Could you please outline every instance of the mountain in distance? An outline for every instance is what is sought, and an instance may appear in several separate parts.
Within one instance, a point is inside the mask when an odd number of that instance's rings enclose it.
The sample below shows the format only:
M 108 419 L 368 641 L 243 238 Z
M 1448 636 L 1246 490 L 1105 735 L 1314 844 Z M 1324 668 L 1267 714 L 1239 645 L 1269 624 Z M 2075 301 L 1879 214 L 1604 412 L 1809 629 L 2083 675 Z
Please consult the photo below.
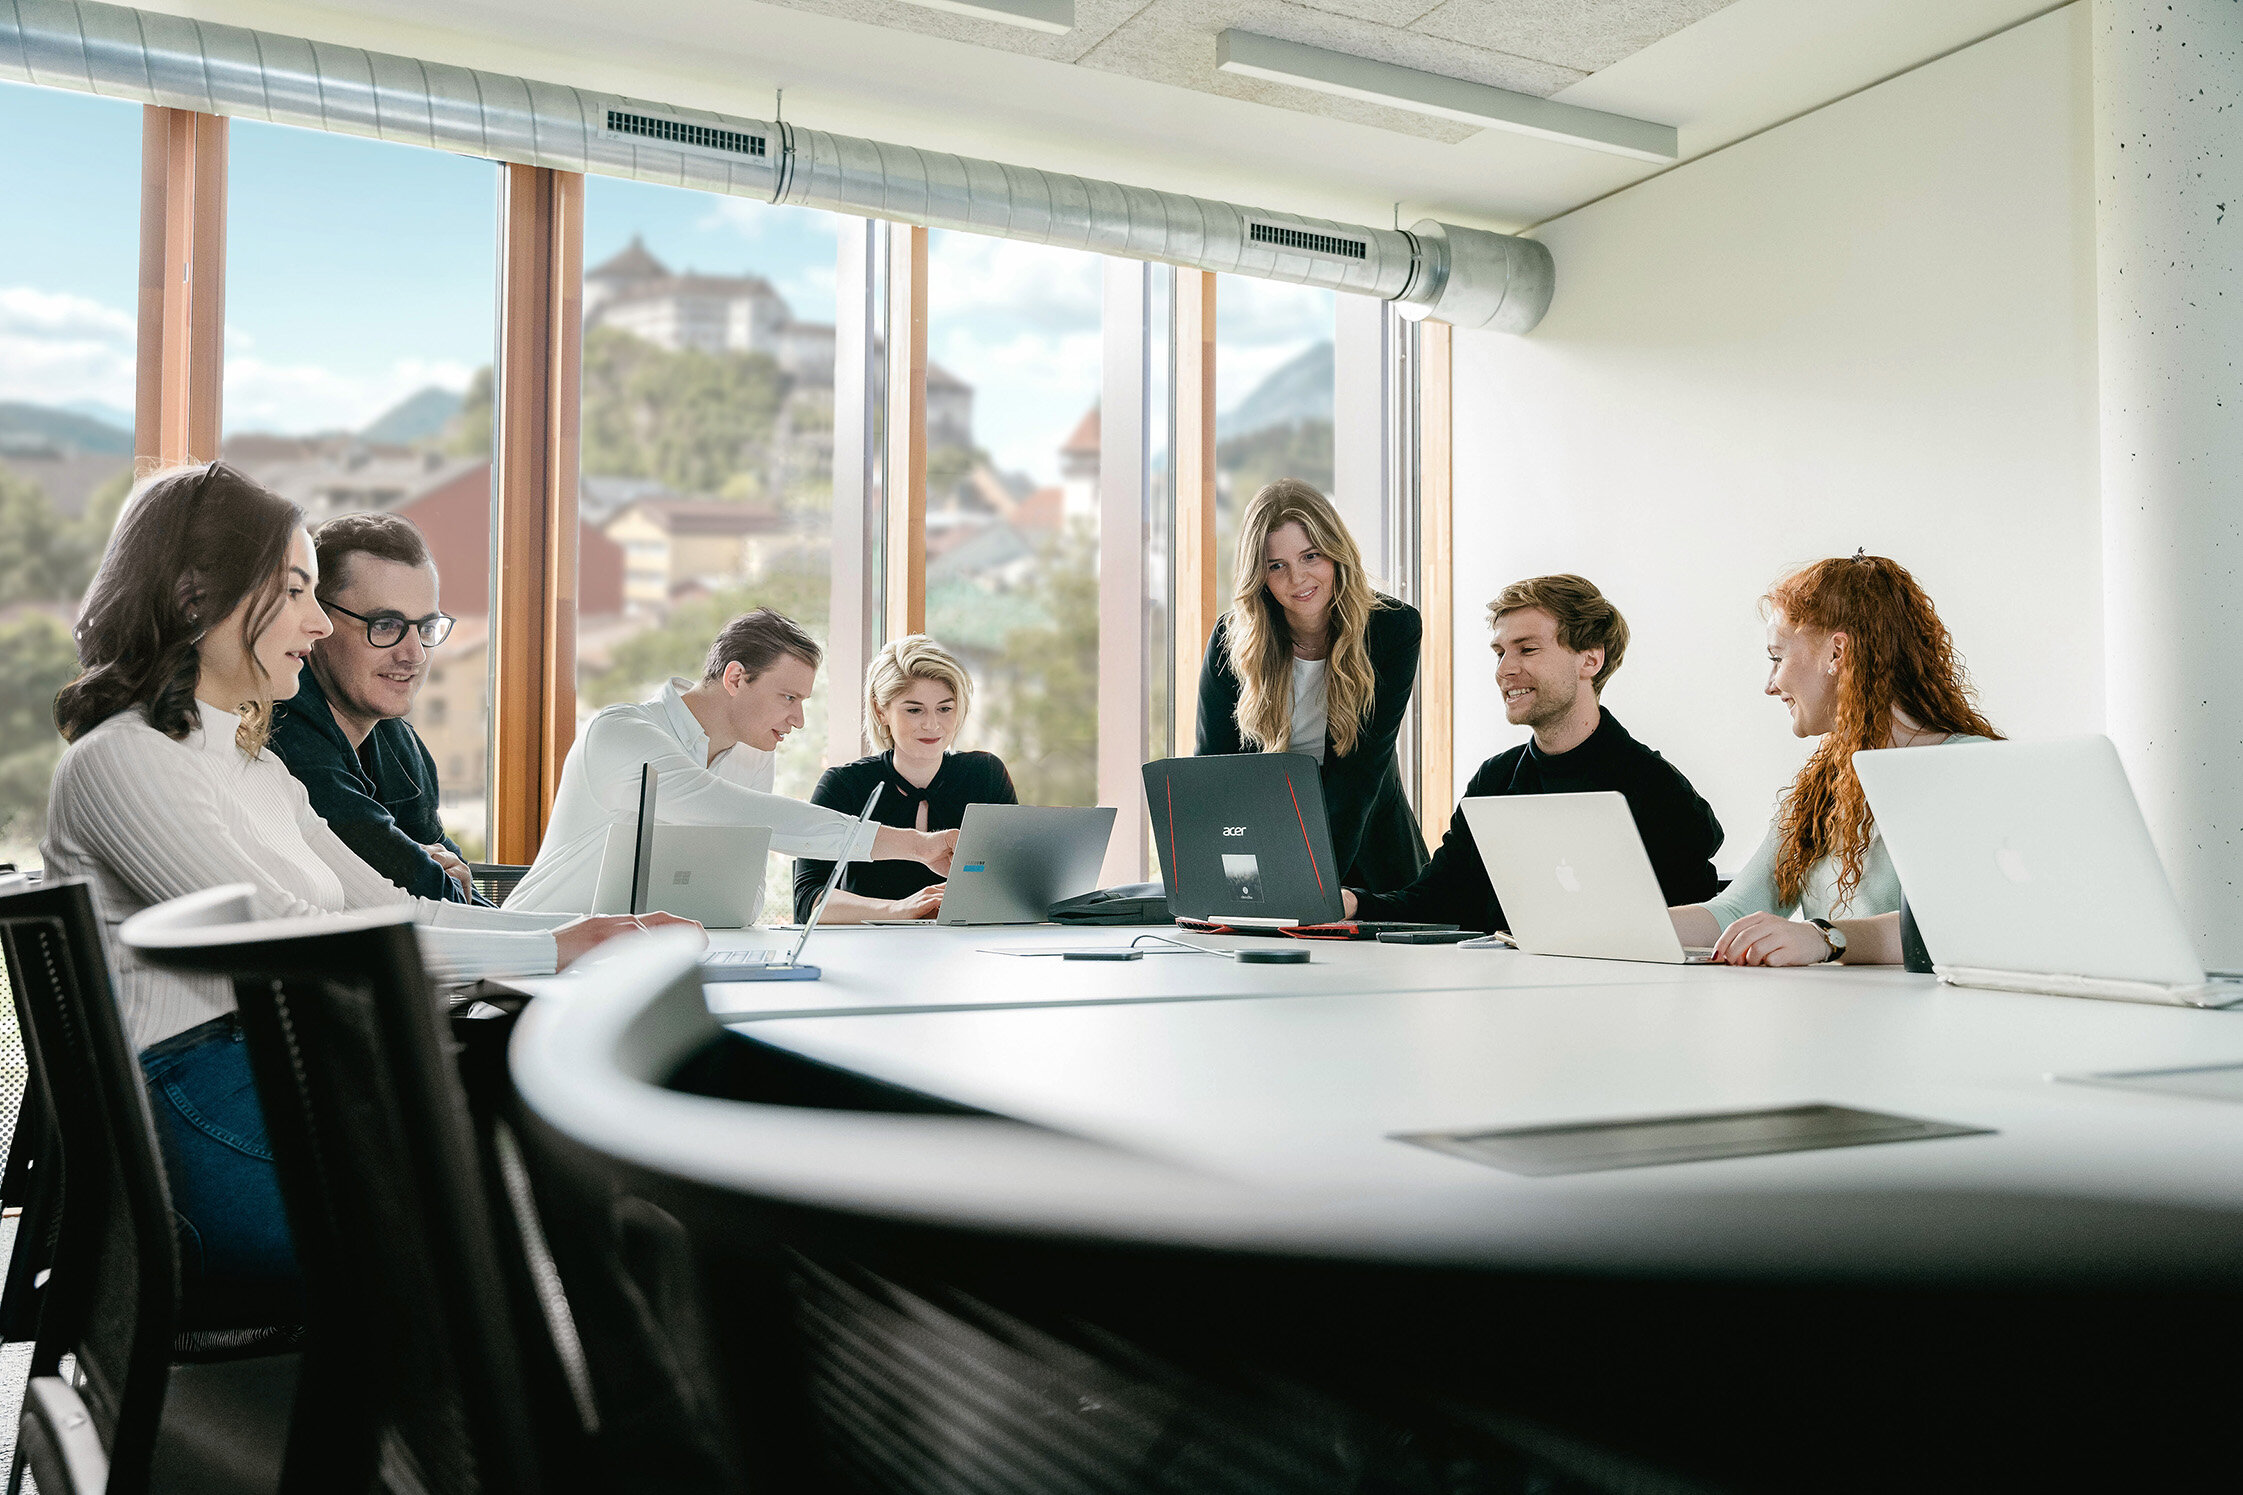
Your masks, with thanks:
M 131 431 L 135 424 L 134 412 L 98 400 L 88 399 L 66 401 L 56 408 L 93 419 L 122 430 Z
M 0 402 L 0 446 L 50 448 L 90 455 L 132 457 L 134 441 L 129 418 L 120 425 L 67 409 L 20 402 Z
M 1327 340 L 1316 343 L 1271 373 L 1233 409 L 1217 418 L 1218 440 L 1273 427 L 1310 421 L 1331 422 L 1334 414 L 1335 355 L 1333 342 Z
M 371 445 L 392 445 L 407 446 L 434 439 L 459 410 L 462 402 L 460 394 L 435 386 L 428 386 L 407 397 L 370 423 L 359 433 L 360 439 Z

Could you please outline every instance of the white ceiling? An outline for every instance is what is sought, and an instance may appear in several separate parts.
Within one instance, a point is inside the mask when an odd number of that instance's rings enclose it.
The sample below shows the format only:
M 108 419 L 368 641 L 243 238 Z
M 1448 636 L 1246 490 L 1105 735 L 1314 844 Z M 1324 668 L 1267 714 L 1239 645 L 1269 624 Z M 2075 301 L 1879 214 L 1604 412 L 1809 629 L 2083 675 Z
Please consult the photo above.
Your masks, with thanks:
M 765 119 L 783 87 L 786 118 L 814 127 L 1358 222 L 1427 216 L 1504 230 L 1525 227 L 1640 179 L 1657 168 L 1604 154 L 1215 71 L 1215 34 L 1232 26 L 1677 126 L 1685 161 L 2054 7 L 2042 0 L 1510 0 L 1077 0 L 1076 30 L 1054 37 L 885 0 L 670 0 L 658 7 L 601 0 L 356 0 L 348 7 L 295 0 L 143 0 L 145 8 Z

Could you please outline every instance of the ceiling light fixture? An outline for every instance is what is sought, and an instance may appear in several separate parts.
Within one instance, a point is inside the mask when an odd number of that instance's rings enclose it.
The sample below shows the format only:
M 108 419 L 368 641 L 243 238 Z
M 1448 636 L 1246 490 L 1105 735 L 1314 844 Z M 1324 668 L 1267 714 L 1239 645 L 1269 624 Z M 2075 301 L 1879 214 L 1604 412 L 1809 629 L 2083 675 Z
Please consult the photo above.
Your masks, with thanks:
M 1233 29 L 1218 36 L 1218 70 L 1293 85 L 1477 125 L 1520 133 L 1649 162 L 1669 165 L 1679 158 L 1675 127 L 1588 109 L 1522 93 Z
M 904 3 L 1051 34 L 1065 34 L 1075 28 L 1074 0 L 903 0 Z

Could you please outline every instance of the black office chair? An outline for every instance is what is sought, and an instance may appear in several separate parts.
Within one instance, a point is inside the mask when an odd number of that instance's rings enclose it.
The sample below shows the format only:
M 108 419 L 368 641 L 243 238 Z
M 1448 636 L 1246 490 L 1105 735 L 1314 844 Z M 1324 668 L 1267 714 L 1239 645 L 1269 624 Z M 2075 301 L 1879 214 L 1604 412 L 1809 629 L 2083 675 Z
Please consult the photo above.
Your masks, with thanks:
M 473 862 L 468 864 L 472 890 L 494 905 L 503 906 L 507 899 L 531 869 L 528 865 Z
M 532 1495 L 555 1486 L 541 1471 L 521 1329 L 437 995 L 426 978 L 406 910 L 252 922 L 250 889 L 241 885 L 189 896 L 134 916 L 119 933 L 143 962 L 232 979 L 303 1276 L 309 1337 L 282 1488 L 291 1495 L 352 1495 L 385 1487 L 496 1495 Z
M 97 1490 L 121 1495 L 148 1490 L 266 1492 L 275 1488 L 297 1365 L 293 1327 L 181 1331 L 177 1313 L 179 1263 L 170 1200 L 141 1071 L 122 1029 L 96 912 L 85 884 L 66 880 L 0 896 L 0 931 L 40 1111 L 40 1187 L 18 1228 L 24 1271 L 52 1270 L 36 1301 L 37 1329 L 11 1492 L 28 1468 L 44 1495 Z M 64 1356 L 75 1359 L 75 1384 L 59 1378 Z

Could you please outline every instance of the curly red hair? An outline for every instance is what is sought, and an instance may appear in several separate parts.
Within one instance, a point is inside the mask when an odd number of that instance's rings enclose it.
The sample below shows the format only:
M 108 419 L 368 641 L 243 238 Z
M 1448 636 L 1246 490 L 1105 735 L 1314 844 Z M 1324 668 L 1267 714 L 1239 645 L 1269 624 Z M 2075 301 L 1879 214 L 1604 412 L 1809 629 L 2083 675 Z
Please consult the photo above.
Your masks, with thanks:
M 1795 629 L 1847 634 L 1836 689 L 1836 719 L 1788 790 L 1779 817 L 1775 876 L 1779 895 L 1788 904 L 1798 901 L 1811 866 L 1828 855 L 1839 859 L 1837 902 L 1843 905 L 1858 887 L 1874 821 L 1851 762 L 1854 752 L 1886 746 L 1895 709 L 1928 731 L 2001 736 L 1977 710 L 1974 690 L 1952 638 L 1926 593 L 1905 568 L 1885 557 L 1859 555 L 1812 563 L 1776 581 L 1761 602 Z

